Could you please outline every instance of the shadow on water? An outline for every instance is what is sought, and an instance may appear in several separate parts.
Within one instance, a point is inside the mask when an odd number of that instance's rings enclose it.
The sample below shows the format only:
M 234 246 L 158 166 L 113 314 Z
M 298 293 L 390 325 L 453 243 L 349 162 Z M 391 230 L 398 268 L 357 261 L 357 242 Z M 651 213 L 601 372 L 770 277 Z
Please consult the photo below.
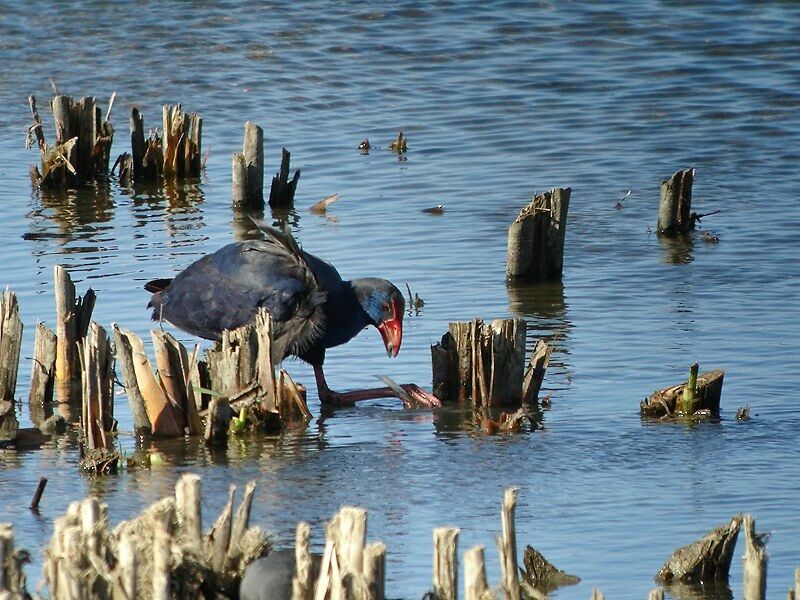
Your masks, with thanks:
M 694 239 L 692 235 L 682 235 L 674 237 L 659 236 L 659 242 L 661 249 L 661 253 L 662 261 L 667 264 L 686 264 L 691 263 L 694 259 L 693 250 L 694 252 Z

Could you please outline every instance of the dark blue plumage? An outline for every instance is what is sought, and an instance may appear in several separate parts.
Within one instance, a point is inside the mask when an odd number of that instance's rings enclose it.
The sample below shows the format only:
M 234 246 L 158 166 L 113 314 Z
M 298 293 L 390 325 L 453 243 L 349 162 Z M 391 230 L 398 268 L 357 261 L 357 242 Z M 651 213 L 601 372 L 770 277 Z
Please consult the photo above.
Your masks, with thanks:
M 186 332 L 209 339 L 219 339 L 223 330 L 237 328 L 253 320 L 259 308 L 264 306 L 272 316 L 276 358 L 295 355 L 313 365 L 321 397 L 329 393 L 322 370 L 326 349 L 345 343 L 369 325 L 379 328 L 388 353 L 395 357 L 402 341 L 403 296 L 395 286 L 385 279 L 369 278 L 344 281 L 332 265 L 300 248 L 290 233 L 262 226 L 266 239 L 233 243 L 199 259 L 172 279 L 153 280 L 144 287 L 154 293 L 149 304 L 153 309 L 153 319 L 167 321 Z

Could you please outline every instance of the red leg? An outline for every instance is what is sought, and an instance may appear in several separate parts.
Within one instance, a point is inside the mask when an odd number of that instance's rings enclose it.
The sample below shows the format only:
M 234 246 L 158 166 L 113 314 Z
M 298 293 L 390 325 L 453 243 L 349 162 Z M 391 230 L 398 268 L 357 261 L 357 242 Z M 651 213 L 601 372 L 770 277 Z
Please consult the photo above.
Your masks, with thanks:
M 331 404 L 341 406 L 351 406 L 358 401 L 381 398 L 398 397 L 402 400 L 405 407 L 410 408 L 421 406 L 436 407 L 441 406 L 440 400 L 415 384 L 408 384 L 400 386 L 406 394 L 401 394 L 396 390 L 386 387 L 356 390 L 344 392 L 334 392 L 328 386 L 321 366 L 313 366 L 320 400 L 324 404 Z

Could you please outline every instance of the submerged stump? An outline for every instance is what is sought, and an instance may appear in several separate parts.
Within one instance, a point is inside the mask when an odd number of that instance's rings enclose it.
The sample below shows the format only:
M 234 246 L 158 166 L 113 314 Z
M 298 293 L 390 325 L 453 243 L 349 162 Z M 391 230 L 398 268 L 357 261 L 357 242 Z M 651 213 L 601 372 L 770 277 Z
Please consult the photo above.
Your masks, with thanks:
M 293 205 L 294 197 L 296 188 L 300 175 L 300 169 L 296 170 L 291 180 L 289 180 L 290 162 L 290 153 L 283 147 L 281 164 L 279 172 L 273 177 L 268 202 L 271 207 L 287 207 Z
M 523 562 L 523 580 L 528 584 L 545 595 L 550 593 L 558 588 L 563 586 L 574 585 L 580 582 L 580 578 L 574 575 L 569 574 L 557 568 L 548 561 L 541 552 L 529 545 L 524 549 Z
M 743 515 L 735 515 L 729 523 L 716 528 L 700 539 L 675 551 L 654 577 L 656 581 L 663 584 L 686 583 L 694 584 L 711 581 L 727 581 L 732 558 L 739 531 L 743 521 Z
M 263 128 L 249 121 L 245 123 L 243 147 L 242 153 L 234 153 L 232 164 L 232 196 L 234 205 L 255 209 L 263 209 L 264 203 L 263 181 L 264 177 L 263 136 Z
M 674 417 L 690 418 L 694 416 L 710 416 L 715 417 L 719 415 L 724 371 L 719 368 L 702 374 L 698 374 L 698 365 L 694 364 L 690 369 L 689 377 L 686 383 L 674 385 L 655 392 L 640 403 L 640 413 L 642 417 L 655 418 L 660 419 Z
M 564 245 L 571 188 L 555 188 L 549 191 L 535 196 L 529 205 L 523 208 L 519 215 L 509 228 L 507 258 L 507 279 L 542 280 L 558 280 L 562 278 Z
M 691 203 L 693 180 L 696 169 L 688 168 L 676 172 L 668 179 L 661 181 L 659 210 L 657 226 L 657 234 L 667 236 L 673 236 L 690 232 L 694 227 L 694 220 L 691 213 Z

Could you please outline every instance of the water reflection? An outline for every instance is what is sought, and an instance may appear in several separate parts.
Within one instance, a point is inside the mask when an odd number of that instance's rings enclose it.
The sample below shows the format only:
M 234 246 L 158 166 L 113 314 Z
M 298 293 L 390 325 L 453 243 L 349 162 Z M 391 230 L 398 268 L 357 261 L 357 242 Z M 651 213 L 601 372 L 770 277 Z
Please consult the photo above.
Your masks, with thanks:
M 691 235 L 682 235 L 674 237 L 660 236 L 658 237 L 661 249 L 662 261 L 667 264 L 686 264 L 691 263 L 694 259 L 693 253 L 694 245 L 694 237 Z
M 668 598 L 673 598 L 676 600 L 733 600 L 733 594 L 730 588 L 726 582 L 712 582 L 704 584 L 686 584 L 680 583 L 664 586 L 665 592 Z
M 509 312 L 513 315 L 525 318 L 528 330 L 527 353 L 531 353 L 538 339 L 543 339 L 555 349 L 550 362 L 550 368 L 565 372 L 567 382 L 571 379 L 566 359 L 569 354 L 567 342 L 573 326 L 568 317 L 568 306 L 565 298 L 563 282 L 514 282 L 508 281 L 506 286 L 509 297 Z

